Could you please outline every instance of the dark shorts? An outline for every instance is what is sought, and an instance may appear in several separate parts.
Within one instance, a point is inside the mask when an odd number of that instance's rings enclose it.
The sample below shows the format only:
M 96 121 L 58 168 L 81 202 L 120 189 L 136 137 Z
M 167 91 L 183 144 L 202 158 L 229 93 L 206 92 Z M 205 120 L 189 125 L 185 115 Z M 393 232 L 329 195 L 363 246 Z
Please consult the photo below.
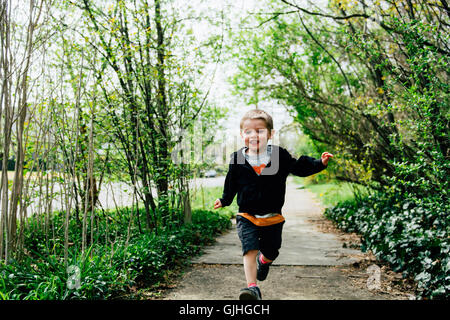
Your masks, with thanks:
M 242 251 L 244 256 L 249 250 L 260 250 L 264 256 L 271 260 L 275 260 L 279 254 L 279 250 L 282 242 L 282 229 L 285 221 L 274 225 L 261 227 L 255 225 L 247 219 L 241 216 L 237 215 L 236 218 L 237 232 L 242 245 Z

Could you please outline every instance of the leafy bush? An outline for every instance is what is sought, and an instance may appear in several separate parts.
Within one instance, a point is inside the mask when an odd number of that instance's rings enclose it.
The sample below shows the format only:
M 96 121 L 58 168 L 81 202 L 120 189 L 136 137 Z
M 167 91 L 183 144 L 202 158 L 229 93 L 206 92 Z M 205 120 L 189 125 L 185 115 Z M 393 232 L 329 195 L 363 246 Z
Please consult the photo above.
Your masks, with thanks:
M 12 261 L 7 265 L 0 265 L 0 273 L 3 280 L 0 284 L 0 296 L 4 299 L 27 300 L 83 299 L 105 299 L 121 291 L 129 284 L 129 280 L 123 270 L 116 268 L 109 263 L 109 257 L 98 254 L 94 255 L 90 255 L 92 247 L 83 255 L 73 254 L 69 261 L 68 266 L 76 267 L 80 272 L 79 281 L 79 286 L 73 288 L 69 288 L 68 283 L 69 277 L 73 275 L 65 266 L 63 257 L 53 255 L 36 258 L 28 257 L 21 261 Z
M 116 229 L 114 240 L 109 243 L 98 241 L 90 246 L 82 255 L 80 251 L 80 232 L 76 232 L 76 224 L 71 227 L 73 246 L 69 252 L 69 260 L 66 266 L 64 262 L 62 235 L 57 235 L 50 242 L 52 246 L 46 243 L 43 231 L 37 228 L 34 234 L 26 234 L 26 255 L 19 261 L 12 260 L 7 264 L 0 264 L 0 299 L 30 300 L 78 299 L 104 299 L 113 298 L 129 291 L 132 285 L 149 286 L 162 280 L 168 271 L 187 262 L 191 256 L 199 253 L 203 245 L 211 243 L 217 234 L 230 227 L 231 223 L 228 216 L 204 210 L 194 210 L 191 224 L 173 224 L 152 232 L 134 233 L 127 241 L 126 226 L 110 225 L 109 228 Z M 75 274 L 79 284 L 70 288 L 69 283 Z M 64 215 L 56 214 L 52 219 L 60 219 Z M 76 269 L 68 270 L 67 266 L 72 266 Z M 104 223 L 104 219 L 97 222 Z M 74 270 L 79 270 L 79 275 Z
M 364 198 L 347 201 L 325 211 L 325 215 L 336 223 L 338 227 L 346 231 L 359 233 L 362 237 L 362 251 L 371 250 L 379 258 L 389 263 L 394 271 L 403 273 L 404 277 L 413 275 L 418 285 L 418 296 L 431 299 L 448 298 L 450 294 L 450 239 L 449 235 L 450 221 L 448 214 L 450 207 L 449 203 L 441 203 L 429 198 L 414 201 L 404 199 L 400 196 L 394 197 L 379 193 L 370 195 Z
M 205 210 L 195 210 L 192 219 L 192 224 L 184 224 L 178 227 L 168 227 L 162 230 L 164 232 L 157 236 L 154 234 L 147 234 L 140 237 L 134 241 L 129 246 L 126 254 L 125 263 L 128 269 L 137 273 L 136 281 L 141 282 L 157 282 L 162 280 L 165 271 L 171 269 L 184 263 L 192 256 L 198 254 L 203 246 L 212 242 L 218 233 L 230 227 L 231 223 L 228 217 L 210 212 Z

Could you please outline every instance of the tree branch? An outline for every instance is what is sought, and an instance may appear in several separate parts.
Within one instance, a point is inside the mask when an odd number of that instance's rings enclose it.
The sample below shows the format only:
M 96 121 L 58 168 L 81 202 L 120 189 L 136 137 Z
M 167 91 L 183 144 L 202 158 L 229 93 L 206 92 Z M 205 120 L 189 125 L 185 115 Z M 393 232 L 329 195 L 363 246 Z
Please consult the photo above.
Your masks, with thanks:
M 299 18 L 303 26 L 308 34 L 319 47 L 326 52 L 337 65 L 343 76 L 346 82 L 348 90 L 350 97 L 354 97 L 350 86 L 349 81 L 347 77 L 340 64 L 328 50 L 315 38 L 306 26 L 299 12 L 297 11 Z
M 297 8 L 298 10 L 311 15 L 319 16 L 333 19 L 334 20 L 346 20 L 351 18 L 360 17 L 368 19 L 376 23 L 386 31 L 391 32 L 402 35 L 405 33 L 387 25 L 380 20 L 369 15 L 364 13 L 358 13 L 349 15 L 341 16 L 335 16 L 318 12 L 312 12 L 289 2 L 285 0 L 280 0 L 284 3 L 290 6 Z M 434 49 L 441 54 L 449 56 L 450 52 L 439 47 L 428 41 L 429 40 L 422 39 L 423 44 Z

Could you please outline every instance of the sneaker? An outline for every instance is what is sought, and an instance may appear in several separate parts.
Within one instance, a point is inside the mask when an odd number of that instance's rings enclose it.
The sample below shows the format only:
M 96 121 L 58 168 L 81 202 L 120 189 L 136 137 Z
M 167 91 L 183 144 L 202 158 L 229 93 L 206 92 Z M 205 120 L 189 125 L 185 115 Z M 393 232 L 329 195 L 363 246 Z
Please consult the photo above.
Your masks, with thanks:
M 260 289 L 256 286 L 256 287 L 245 288 L 240 290 L 239 300 L 262 300 Z
M 267 263 L 263 264 L 260 262 L 260 258 L 261 252 L 258 252 L 257 259 L 257 280 L 262 281 L 266 279 L 269 271 L 269 268 L 272 263 L 272 262 Z

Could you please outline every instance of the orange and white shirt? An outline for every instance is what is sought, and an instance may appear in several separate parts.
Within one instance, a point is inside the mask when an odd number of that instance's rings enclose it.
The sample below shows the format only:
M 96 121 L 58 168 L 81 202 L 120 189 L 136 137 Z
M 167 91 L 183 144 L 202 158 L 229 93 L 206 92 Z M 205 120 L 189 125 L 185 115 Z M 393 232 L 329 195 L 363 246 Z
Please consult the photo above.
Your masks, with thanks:
M 245 158 L 255 171 L 260 176 L 262 171 L 270 161 L 272 149 L 271 151 L 271 145 L 267 145 L 266 150 L 265 152 L 255 155 L 250 155 L 245 152 L 249 149 L 247 147 L 243 148 L 242 152 Z
M 250 155 L 245 152 L 249 149 L 247 147 L 243 148 L 242 152 L 245 158 L 255 171 L 260 176 L 262 171 L 270 161 L 271 155 L 271 145 L 267 145 L 266 151 L 260 154 L 254 155 Z M 283 222 L 285 219 L 281 214 L 277 213 L 272 213 L 261 215 L 253 215 L 246 213 L 236 213 L 241 216 L 242 216 L 250 221 L 254 224 L 258 226 L 268 226 Z

